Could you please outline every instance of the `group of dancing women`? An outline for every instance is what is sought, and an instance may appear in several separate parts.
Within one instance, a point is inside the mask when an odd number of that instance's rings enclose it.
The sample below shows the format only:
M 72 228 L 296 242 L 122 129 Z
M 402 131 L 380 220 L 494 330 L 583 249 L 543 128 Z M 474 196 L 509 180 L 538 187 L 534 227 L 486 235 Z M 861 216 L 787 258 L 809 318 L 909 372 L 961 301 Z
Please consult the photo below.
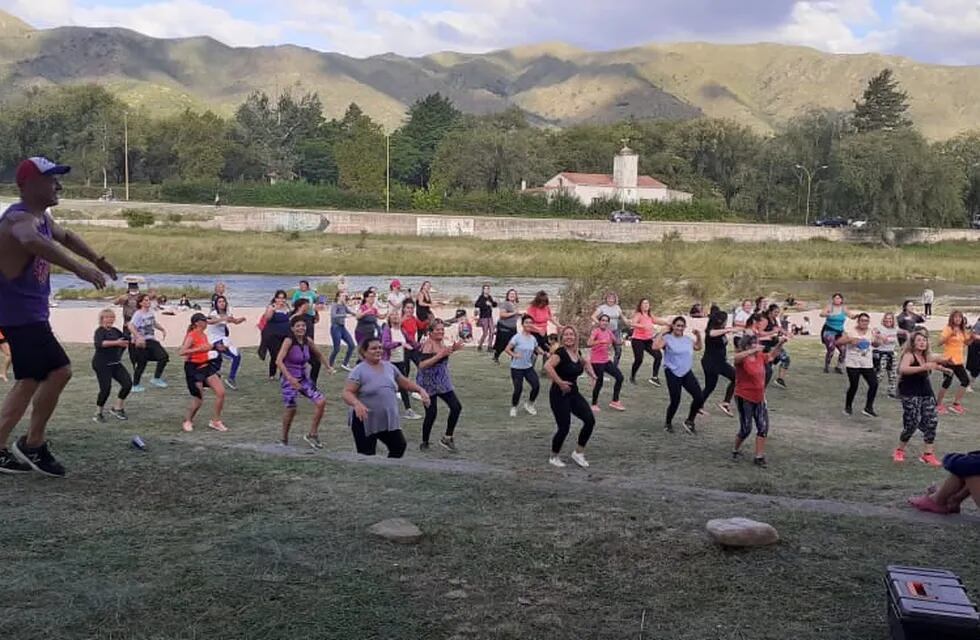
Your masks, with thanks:
M 542 374 L 551 382 L 547 400 L 556 424 L 549 464 L 564 468 L 562 452 L 575 418 L 581 425 L 570 461 L 587 469 L 586 449 L 602 410 L 627 411 L 622 399 L 626 377 L 619 364 L 627 342 L 633 355 L 628 381 L 635 386 L 647 356 L 651 359 L 648 384 L 668 389 L 663 429 L 672 434 L 685 393 L 691 401 L 678 426 L 693 435 L 713 396 L 718 410 L 739 422 L 730 457 L 740 460 L 743 444 L 755 433 L 753 463 L 765 468 L 770 421 L 766 393 L 770 383 L 787 390 L 791 361 L 786 343 L 796 335 L 809 333 L 809 315 L 803 325 L 791 324 L 789 315 L 805 305 L 791 298 L 779 305 L 761 298 L 743 301 L 731 313 L 712 305 L 707 314 L 692 313 L 706 318 L 705 330 L 688 329 L 688 318 L 655 316 L 649 298 L 641 298 L 630 311 L 624 311 L 615 292 L 607 292 L 586 321 L 560 325 L 545 291 L 538 291 L 525 307 L 513 288 L 499 301 L 485 285 L 472 306 L 446 319 L 435 317 L 431 285 L 428 281 L 414 295 L 394 279 L 382 296 L 372 287 L 352 298 L 342 285 L 330 301 L 317 294 L 304 279 L 292 293 L 277 291 L 259 319 L 259 356 L 268 359 L 268 378 L 278 382 L 284 407 L 279 442 L 287 446 L 299 401 L 305 398 L 315 409 L 303 441 L 315 450 L 324 447 L 318 435 L 327 400 L 318 387 L 321 371 L 347 373 L 342 397 L 357 452 L 374 456 L 379 440 L 392 458 L 403 456 L 408 446 L 400 426 L 403 420 L 422 420 L 420 450 L 429 450 L 441 403 L 448 411 L 445 427 L 434 443 L 455 453 L 455 433 L 463 409 L 449 369 L 452 358 L 470 343 L 498 364 L 507 356 L 512 386 L 509 414 L 515 420 L 521 411 L 536 416 Z M 838 293 L 818 312 L 823 321 L 819 336 L 825 348 L 823 372 L 846 374 L 843 414 L 851 417 L 862 380 L 867 390 L 859 413 L 873 419 L 879 383 L 887 384 L 888 396 L 902 402 L 904 424 L 892 458 L 903 463 L 911 437 L 920 431 L 925 444 L 918 460 L 939 467 L 935 444 L 939 415 L 964 413 L 963 397 L 980 371 L 980 323 L 970 328 L 962 311 L 953 311 L 938 338 L 943 354 L 932 354 L 925 319 L 908 299 L 899 313 L 885 313 L 874 328 L 868 313 L 852 311 Z M 92 365 L 99 383 L 95 421 L 128 420 L 123 402 L 131 392 L 146 392 L 141 380 L 148 363 L 156 363 L 150 386 L 164 388 L 168 356 L 157 334 L 166 335 L 154 311 L 152 296 L 134 291 L 117 301 L 123 311 L 123 329 L 116 328 L 116 313 L 110 308 L 100 313 Z M 232 341 L 229 327 L 246 321 L 231 310 L 223 283 L 215 286 L 209 313 L 194 312 L 179 350 L 191 399 L 181 427 L 190 433 L 208 387 L 216 397 L 207 427 L 226 432 L 222 412 L 228 389 L 236 389 L 243 355 Z M 330 324 L 330 353 L 314 341 L 321 314 Z M 936 370 L 944 376 L 938 394 L 933 391 L 929 375 Z M 610 402 L 599 404 L 608 377 L 612 384 Z M 115 402 L 106 409 L 113 380 L 120 386 Z M 134 368 L 132 378 L 121 361 L 128 350 Z M 959 384 L 948 406 L 945 399 L 954 382 Z M 413 397 L 425 408 L 421 415 L 412 408 Z M 699 352 L 702 378 L 695 373 L 695 357 Z M 580 383 L 583 375 L 591 381 L 590 392 Z M 348 319 L 353 318 L 354 336 L 348 330 Z M 222 375 L 223 361 L 231 367 Z

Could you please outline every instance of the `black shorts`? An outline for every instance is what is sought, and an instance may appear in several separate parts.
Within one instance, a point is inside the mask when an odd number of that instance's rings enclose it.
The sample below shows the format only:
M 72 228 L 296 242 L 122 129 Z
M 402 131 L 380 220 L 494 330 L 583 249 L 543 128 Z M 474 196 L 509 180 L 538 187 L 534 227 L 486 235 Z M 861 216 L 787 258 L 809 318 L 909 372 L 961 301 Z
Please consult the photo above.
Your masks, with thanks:
M 70 365 L 70 359 L 54 335 L 48 321 L 25 325 L 0 328 L 10 346 L 11 358 L 15 380 L 34 380 L 40 382 L 46 380 L 52 372 Z
M 200 365 L 186 361 L 184 367 L 187 387 L 190 395 L 196 398 L 202 398 L 201 388 L 197 385 L 209 386 L 208 379 L 214 375 L 218 375 L 220 363 L 220 360 L 210 362 L 204 365 Z

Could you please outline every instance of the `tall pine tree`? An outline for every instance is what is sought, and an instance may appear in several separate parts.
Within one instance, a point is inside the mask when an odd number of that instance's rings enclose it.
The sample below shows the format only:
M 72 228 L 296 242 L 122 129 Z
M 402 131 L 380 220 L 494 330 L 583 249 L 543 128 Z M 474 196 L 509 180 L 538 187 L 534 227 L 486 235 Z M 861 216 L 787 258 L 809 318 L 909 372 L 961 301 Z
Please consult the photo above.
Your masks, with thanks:
M 868 82 L 861 101 L 855 101 L 855 105 L 853 122 L 857 131 L 862 133 L 874 131 L 889 131 L 911 127 L 912 122 L 906 115 L 908 108 L 908 94 L 900 89 L 898 81 L 894 79 L 892 69 L 886 68 Z

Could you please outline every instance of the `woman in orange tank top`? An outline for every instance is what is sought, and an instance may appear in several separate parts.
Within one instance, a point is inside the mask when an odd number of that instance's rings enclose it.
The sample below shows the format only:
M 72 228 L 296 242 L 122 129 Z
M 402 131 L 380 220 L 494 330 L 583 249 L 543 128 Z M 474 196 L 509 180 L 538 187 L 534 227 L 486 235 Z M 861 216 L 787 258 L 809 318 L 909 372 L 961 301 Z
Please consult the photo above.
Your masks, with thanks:
M 185 358 L 185 374 L 188 390 L 192 397 L 182 428 L 186 432 L 193 432 L 193 420 L 203 403 L 203 389 L 205 385 L 210 387 L 215 393 L 214 417 L 209 421 L 208 426 L 216 431 L 223 432 L 228 431 L 221 419 L 225 396 L 225 389 L 218 371 L 220 361 L 218 352 L 214 351 L 206 334 L 207 318 L 203 313 L 195 313 L 191 319 L 191 323 L 180 350 L 180 355 Z

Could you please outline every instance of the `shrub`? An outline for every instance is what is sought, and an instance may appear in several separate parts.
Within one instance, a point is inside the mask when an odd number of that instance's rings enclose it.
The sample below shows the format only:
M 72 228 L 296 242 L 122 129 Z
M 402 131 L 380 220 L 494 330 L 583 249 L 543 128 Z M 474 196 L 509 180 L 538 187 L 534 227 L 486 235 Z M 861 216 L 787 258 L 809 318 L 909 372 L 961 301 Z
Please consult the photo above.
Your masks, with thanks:
M 153 213 L 147 210 L 135 209 L 126 209 L 122 211 L 122 215 L 130 228 L 137 228 L 153 226 L 155 222 L 155 217 Z

